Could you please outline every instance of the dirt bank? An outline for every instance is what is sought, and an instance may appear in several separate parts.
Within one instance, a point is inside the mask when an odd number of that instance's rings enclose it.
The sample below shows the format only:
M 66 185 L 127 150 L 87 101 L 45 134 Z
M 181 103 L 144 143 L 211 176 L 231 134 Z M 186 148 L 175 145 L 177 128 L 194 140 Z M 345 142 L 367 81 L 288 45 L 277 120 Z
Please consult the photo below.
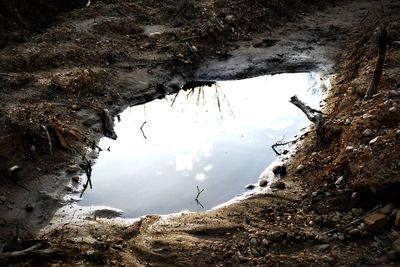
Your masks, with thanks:
M 6 252 L 29 247 L 34 241 L 14 243 L 16 225 L 23 241 L 50 220 L 65 193 L 65 185 L 74 174 L 66 172 L 67 165 L 80 163 L 76 150 L 81 151 L 103 135 L 100 113 L 106 107 L 114 114 L 127 106 L 145 102 L 177 91 L 187 80 L 233 78 L 284 71 L 318 70 L 336 74 L 324 113 L 326 124 L 324 146 L 316 146 L 314 131 L 307 136 L 295 158 L 287 163 L 288 175 L 283 180 L 286 189 L 271 193 L 256 195 L 246 200 L 214 211 L 171 217 L 148 216 L 135 223 L 129 224 L 89 217 L 84 221 L 48 227 L 41 235 L 42 248 L 60 248 L 52 252 L 47 264 L 56 263 L 64 256 L 63 264 L 151 265 L 159 266 L 176 265 L 326 265 L 395 264 L 398 260 L 398 247 L 391 243 L 400 237 L 394 222 L 400 202 L 396 193 L 399 177 L 399 43 L 399 4 L 394 1 L 347 1 L 336 3 L 315 4 L 310 1 L 272 1 L 267 4 L 261 1 L 205 1 L 198 3 L 187 1 L 93 1 L 91 5 L 60 17 L 61 22 L 32 37 L 28 43 L 10 44 L 0 51 L 0 70 L 2 122 L 0 148 L 2 179 L 0 211 L 2 215 L 1 229 L 8 243 Z M 369 100 L 362 100 L 375 68 L 375 27 L 385 25 L 389 33 L 385 65 L 379 93 Z M 394 204 L 382 210 L 373 207 L 390 202 Z M 363 220 L 369 212 L 376 220 Z M 16 165 L 22 167 L 17 172 L 9 169 Z

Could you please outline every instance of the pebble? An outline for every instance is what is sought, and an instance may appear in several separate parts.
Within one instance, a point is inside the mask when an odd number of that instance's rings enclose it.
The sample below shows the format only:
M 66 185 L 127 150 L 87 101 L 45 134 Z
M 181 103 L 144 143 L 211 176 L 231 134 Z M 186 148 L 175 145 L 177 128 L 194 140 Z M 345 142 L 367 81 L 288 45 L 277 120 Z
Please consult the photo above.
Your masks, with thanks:
M 5 196 L 0 196 L 0 204 L 4 204 L 7 200 Z
M 264 179 L 261 179 L 259 182 L 259 186 L 262 187 L 264 187 L 268 185 L 268 180 Z
M 282 190 L 286 188 L 286 186 L 284 182 L 282 182 L 278 181 L 280 182 L 275 182 L 271 184 L 270 188 L 273 189 L 275 189 Z
M 234 16 L 232 15 L 228 15 L 225 17 L 225 21 L 229 24 L 233 23 L 234 21 Z
M 80 177 L 78 176 L 73 176 L 71 179 L 73 180 L 71 181 L 78 182 L 80 181 Z
M 384 227 L 387 224 L 388 220 L 387 216 L 383 214 L 379 213 L 374 213 L 368 216 L 369 217 L 364 218 L 364 223 L 366 224 L 366 228 L 367 230 L 372 232 L 377 231 Z
M 351 120 L 347 118 L 344 122 L 345 125 L 350 125 L 351 124 Z
M 367 129 L 363 131 L 362 134 L 364 137 L 370 137 L 372 134 L 372 130 L 371 129 Z
M 283 177 L 287 174 L 287 170 L 286 166 L 282 165 L 277 165 L 279 166 L 275 166 L 272 170 L 275 176 L 280 175 L 278 176 Z
M 387 252 L 386 255 L 387 256 L 389 260 L 393 261 L 397 259 L 398 257 L 398 252 L 394 251 L 395 250 L 391 250 Z
M 253 184 L 249 184 L 245 186 L 245 189 L 251 190 L 255 188 L 255 185 Z
M 357 196 L 357 192 L 353 192 L 351 196 L 352 197 L 350 198 L 354 200 Z
M 337 186 L 343 183 L 344 179 L 344 176 L 341 176 L 336 180 L 335 185 L 337 185 Z
M 379 210 L 380 213 L 385 214 L 391 214 L 395 207 L 392 203 L 390 203 L 386 205 Z
M 305 168 L 305 166 L 301 164 L 297 166 L 296 170 L 299 172 L 303 171 Z
M 394 224 L 397 228 L 398 227 L 400 226 L 400 211 L 398 211 L 396 215 Z
M 74 164 L 75 165 L 70 165 L 68 166 L 66 171 L 70 173 L 76 172 L 80 170 L 80 167 L 79 166 Z
M 257 239 L 255 238 L 251 238 L 250 241 L 251 244 L 253 245 L 257 245 Z
M 400 238 L 398 239 L 392 243 L 392 249 L 397 252 L 400 253 Z
M 379 138 L 380 137 L 377 137 L 373 138 L 373 139 L 369 141 L 370 146 L 371 145 L 375 143 L 376 143 Z
M 78 105 L 74 104 L 71 106 L 72 111 L 73 110 L 78 110 L 79 109 Z
M 320 251 L 329 249 L 330 247 L 330 245 L 328 244 L 320 244 L 322 245 L 318 245 L 314 247 L 315 249 Z

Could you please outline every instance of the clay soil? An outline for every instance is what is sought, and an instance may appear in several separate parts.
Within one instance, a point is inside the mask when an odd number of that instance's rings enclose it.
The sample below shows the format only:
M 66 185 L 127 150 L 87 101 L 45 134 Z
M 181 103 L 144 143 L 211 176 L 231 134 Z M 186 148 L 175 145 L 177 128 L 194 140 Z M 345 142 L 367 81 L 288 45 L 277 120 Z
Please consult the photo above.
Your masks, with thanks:
M 400 246 L 395 244 L 400 238 L 399 190 L 400 146 L 400 4 L 396 1 L 304 1 L 219 0 L 195 1 L 187 0 L 93 1 L 86 7 L 87 1 L 53 1 L 0 1 L 0 179 L 0 233 L 1 239 L 0 264 L 69 266 L 82 265 L 167 266 L 317 266 L 399 265 Z M 317 71 L 332 76 L 332 84 L 322 111 L 326 122 L 321 144 L 315 141 L 320 138 L 313 127 L 301 142 L 297 153 L 284 164 L 289 173 L 279 180 L 284 186 L 211 211 L 170 216 L 149 215 L 134 222 L 88 217 L 72 221 L 56 214 L 57 209 L 67 205 L 62 198 L 68 193 L 65 187 L 77 173 L 68 172 L 68 166 L 81 164 L 88 147 L 96 151 L 96 143 L 105 134 L 101 116 L 105 108 L 114 116 L 127 107 L 175 93 L 190 81 L 251 77 L 256 75 L 301 71 Z M 385 27 L 388 31 L 386 58 L 378 93 L 368 100 L 363 99 L 374 72 L 376 61 L 376 27 Z M 41 247 L 19 256 L 10 254 L 40 243 Z M 371 214 L 376 220 L 364 220 Z

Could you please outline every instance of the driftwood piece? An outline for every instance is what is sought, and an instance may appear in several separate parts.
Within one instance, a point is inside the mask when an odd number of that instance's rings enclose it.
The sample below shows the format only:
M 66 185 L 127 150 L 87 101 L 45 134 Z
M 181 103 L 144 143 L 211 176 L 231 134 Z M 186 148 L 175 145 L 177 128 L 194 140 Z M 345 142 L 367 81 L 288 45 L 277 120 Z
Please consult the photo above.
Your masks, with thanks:
M 23 250 L 17 251 L 0 253 L 0 263 L 2 264 L 6 264 L 11 262 L 20 260 L 22 258 L 36 259 L 41 258 L 46 258 L 59 256 L 67 253 L 69 251 L 64 251 L 60 249 L 56 248 L 54 248 L 38 249 L 43 245 L 40 243 L 33 246 Z
M 101 114 L 103 130 L 103 132 L 105 136 L 115 140 L 116 138 L 117 140 L 117 135 L 114 130 L 114 125 L 112 117 L 109 112 L 108 109 L 103 109 L 102 113 Z
M 314 123 L 316 127 L 317 139 L 317 146 L 323 145 L 322 144 L 322 139 L 324 132 L 325 127 L 324 122 L 324 118 L 323 113 L 310 107 L 303 102 L 295 95 L 296 96 L 291 97 L 290 102 L 299 108 L 307 117 L 310 121 Z
M 377 28 L 376 32 L 375 32 L 378 51 L 378 57 L 375 68 L 372 81 L 371 82 L 367 91 L 365 97 L 366 100 L 370 99 L 373 95 L 377 93 L 378 91 L 379 84 L 382 76 L 384 63 L 385 59 L 386 48 L 387 32 L 385 28 Z

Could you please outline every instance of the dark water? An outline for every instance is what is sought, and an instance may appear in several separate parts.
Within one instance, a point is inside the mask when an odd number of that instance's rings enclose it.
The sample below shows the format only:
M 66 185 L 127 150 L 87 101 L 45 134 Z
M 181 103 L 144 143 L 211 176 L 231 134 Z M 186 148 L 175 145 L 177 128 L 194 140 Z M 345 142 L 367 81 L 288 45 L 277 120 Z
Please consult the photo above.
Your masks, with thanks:
M 197 191 L 196 187 L 205 189 L 198 199 L 207 210 L 244 192 L 244 185 L 251 183 L 256 183 L 260 174 L 276 157 L 270 146 L 284 137 L 289 141 L 302 128 L 309 125 L 305 115 L 289 102 L 290 97 L 295 95 L 317 109 L 320 97 L 314 94 L 319 77 L 314 74 L 302 73 L 259 77 L 245 80 L 219 82 L 216 86 L 188 91 L 181 91 L 174 101 L 174 96 L 130 108 L 121 113 L 121 122 L 116 122 L 115 129 L 119 137 L 116 141 L 105 138 L 101 140 L 99 146 L 106 150 L 110 146 L 110 151 L 102 151 L 93 169 L 93 190 L 87 190 L 80 205 L 105 205 L 124 210 L 125 217 L 135 217 L 147 214 L 166 214 L 186 210 L 195 211 L 204 210 L 194 201 Z

